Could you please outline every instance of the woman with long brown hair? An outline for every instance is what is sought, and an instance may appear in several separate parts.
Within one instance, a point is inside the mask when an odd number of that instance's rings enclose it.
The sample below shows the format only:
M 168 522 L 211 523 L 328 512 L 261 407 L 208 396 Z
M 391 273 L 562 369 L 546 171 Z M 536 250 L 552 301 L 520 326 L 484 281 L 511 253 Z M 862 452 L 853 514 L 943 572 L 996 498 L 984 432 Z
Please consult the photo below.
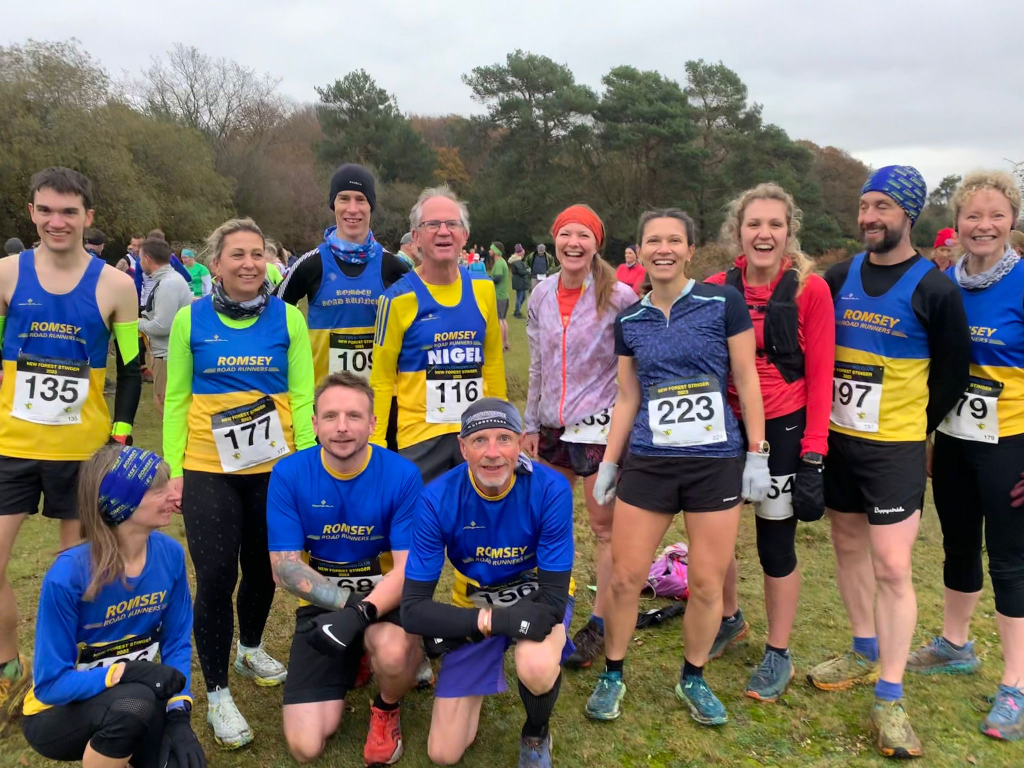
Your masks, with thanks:
M 764 657 L 747 684 L 746 695 L 757 700 L 776 701 L 795 674 L 788 647 L 797 609 L 800 581 L 795 548 L 797 520 L 812 521 L 824 515 L 823 461 L 827 451 L 835 341 L 834 309 L 828 286 L 821 277 L 813 273 L 813 264 L 802 252 L 797 238 L 802 216 L 791 195 L 775 183 L 763 183 L 742 193 L 731 203 L 721 233 L 722 242 L 737 255 L 733 268 L 708 278 L 707 283 L 733 286 L 744 296 L 755 331 L 757 369 L 765 411 L 765 436 L 772 448 L 769 465 L 773 484 L 766 499 L 755 507 L 757 549 L 763 572 L 768 634 Z M 722 623 L 709 657 L 716 658 L 749 631 L 739 607 L 736 588 L 736 563 L 734 559 L 726 580 Z M 729 381 L 729 401 L 738 419 L 742 416 L 734 382 Z
M 157 530 L 168 525 L 181 497 L 169 480 L 169 468 L 156 454 L 133 447 L 108 444 L 81 467 L 78 489 L 78 503 L 83 543 L 61 553 L 44 577 L 37 614 L 33 685 L 25 700 L 23 727 L 27 741 L 40 754 L 52 760 L 79 761 L 88 768 L 152 768 L 205 768 L 205 756 L 189 722 L 192 699 L 190 694 L 192 611 L 183 547 Z
M 574 205 L 559 214 L 551 229 L 560 268 L 554 279 L 538 283 L 529 302 L 527 332 L 530 349 L 529 387 L 526 407 L 524 449 L 561 473 L 574 485 L 582 477 L 585 502 L 596 541 L 596 594 L 590 619 L 572 638 L 577 650 L 565 662 L 571 667 L 586 667 L 604 651 L 604 597 L 610 569 L 611 505 L 597 504 L 592 493 L 596 472 L 604 454 L 611 412 L 617 392 L 613 326 L 617 313 L 635 302 L 637 298 L 627 285 L 617 281 L 613 270 L 598 253 L 604 244 L 604 225 L 594 211 L 584 205 Z

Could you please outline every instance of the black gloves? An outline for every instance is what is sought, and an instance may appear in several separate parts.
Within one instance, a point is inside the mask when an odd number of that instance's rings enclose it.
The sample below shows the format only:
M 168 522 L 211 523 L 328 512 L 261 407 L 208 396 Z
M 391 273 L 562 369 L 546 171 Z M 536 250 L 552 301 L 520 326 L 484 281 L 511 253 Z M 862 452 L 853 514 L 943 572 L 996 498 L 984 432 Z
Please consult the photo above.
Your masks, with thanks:
M 157 699 L 165 701 L 178 694 L 184 689 L 186 682 L 185 676 L 178 670 L 170 666 L 147 661 L 130 661 L 125 663 L 125 667 L 121 677 L 119 683 L 127 683 L 136 682 L 148 686 L 155 694 Z
M 1021 475 L 1021 480 L 1011 490 L 1011 507 L 1018 508 L 1024 505 L 1024 472 Z
M 792 503 L 794 515 L 799 521 L 812 522 L 820 519 L 824 514 L 824 499 L 823 462 L 819 461 L 815 463 L 809 462 L 806 455 L 800 462 L 794 480 L 792 494 Z
M 516 639 L 523 639 L 538 642 L 543 641 L 555 625 L 561 622 L 564 618 L 550 605 L 536 600 L 540 595 L 540 590 L 535 590 L 515 604 L 505 608 L 492 608 L 491 632 Z
M 179 708 L 173 708 L 167 712 L 158 765 L 163 766 L 167 765 L 171 753 L 176 757 L 179 768 L 206 768 L 207 763 L 205 755 L 197 737 L 191 727 L 189 711 Z
M 369 617 L 359 607 L 360 603 L 348 606 L 341 610 L 318 615 L 313 622 L 312 631 L 307 635 L 307 640 L 315 650 L 324 655 L 339 657 L 343 656 L 351 645 L 371 622 Z

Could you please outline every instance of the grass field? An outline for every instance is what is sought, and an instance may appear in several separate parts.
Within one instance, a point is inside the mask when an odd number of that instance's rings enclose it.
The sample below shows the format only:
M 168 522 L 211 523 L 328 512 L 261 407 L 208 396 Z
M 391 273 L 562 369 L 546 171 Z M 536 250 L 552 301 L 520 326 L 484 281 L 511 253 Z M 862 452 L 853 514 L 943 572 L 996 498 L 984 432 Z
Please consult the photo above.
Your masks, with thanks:
M 809 666 L 850 644 L 850 635 L 833 576 L 834 563 L 826 521 L 800 525 L 797 542 L 804 587 L 791 647 L 798 672 L 786 696 L 778 704 L 760 704 L 742 696 L 743 687 L 762 654 L 766 629 L 752 510 L 745 513 L 739 543 L 741 605 L 753 628 L 748 639 L 708 667 L 707 678 L 729 710 L 730 723 L 717 731 L 696 726 L 672 695 L 681 662 L 680 619 L 637 634 L 629 653 L 624 714 L 617 722 L 596 724 L 584 719 L 583 706 L 596 680 L 596 670 L 566 673 L 552 725 L 556 766 L 628 767 L 721 766 L 879 766 L 886 762 L 876 754 L 865 733 L 872 689 L 830 694 L 812 689 L 803 678 Z M 965 678 L 907 678 L 907 706 L 926 750 L 922 764 L 933 766 L 1024 766 L 1024 744 L 997 743 L 979 734 L 976 726 L 989 707 L 984 699 L 995 692 L 1001 672 L 1001 655 L 988 585 L 973 628 L 978 651 L 985 662 L 979 675 Z M 287 752 L 280 729 L 281 689 L 261 689 L 231 673 L 233 695 L 257 734 L 253 744 L 234 754 L 217 749 L 207 726 L 199 662 L 194 663 L 196 705 L 193 721 L 214 768 L 295 766 Z M 9 570 L 20 610 L 19 635 L 24 652 L 31 654 L 38 589 L 57 546 L 56 526 L 36 515 L 25 523 Z M 510 693 L 485 701 L 477 743 L 469 749 L 462 765 L 491 768 L 514 766 L 523 714 L 513 683 Z M 923 642 L 941 627 L 942 563 L 941 536 L 930 499 L 916 550 L 914 578 L 920 606 L 916 643 Z M 345 721 L 317 765 L 344 768 L 361 765 L 369 702 L 376 690 L 371 687 L 350 693 Z M 413 692 L 402 707 L 406 753 L 399 764 L 408 768 L 431 765 L 425 754 L 431 702 L 429 693 Z M 265 635 L 266 647 L 280 659 L 287 660 L 295 599 L 279 589 Z M 523 321 L 510 319 L 512 349 L 506 359 L 511 397 L 522 406 L 526 394 L 527 348 Z M 16 727 L 0 743 L 0 768 L 55 765 L 30 750 Z M 592 582 L 591 541 L 582 504 L 578 499 L 576 576 L 581 585 Z M 146 386 L 135 433 L 137 445 L 160 450 L 160 431 Z M 580 589 L 574 631 L 589 614 L 591 592 Z M 666 543 L 684 538 L 681 516 L 666 538 Z M 170 532 L 184 542 L 183 524 L 176 518 Z

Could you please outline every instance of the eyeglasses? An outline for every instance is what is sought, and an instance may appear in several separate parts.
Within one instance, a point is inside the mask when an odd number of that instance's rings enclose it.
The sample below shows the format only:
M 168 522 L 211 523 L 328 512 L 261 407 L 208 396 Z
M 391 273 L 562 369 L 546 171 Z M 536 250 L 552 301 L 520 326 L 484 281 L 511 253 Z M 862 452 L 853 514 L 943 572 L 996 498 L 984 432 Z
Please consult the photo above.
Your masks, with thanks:
M 443 224 L 449 231 L 455 231 L 464 227 L 462 220 L 428 220 L 420 223 L 418 227 L 423 229 L 430 233 L 434 233 L 438 232 Z

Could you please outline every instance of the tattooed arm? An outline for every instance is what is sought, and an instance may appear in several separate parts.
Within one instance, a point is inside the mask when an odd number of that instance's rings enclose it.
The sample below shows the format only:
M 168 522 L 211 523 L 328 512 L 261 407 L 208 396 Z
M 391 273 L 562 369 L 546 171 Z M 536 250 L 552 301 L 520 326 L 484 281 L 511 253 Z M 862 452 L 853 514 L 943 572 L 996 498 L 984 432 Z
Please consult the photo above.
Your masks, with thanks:
M 337 587 L 303 561 L 299 551 L 270 551 L 270 558 L 275 582 L 293 594 L 325 609 L 338 610 L 344 607 L 351 593 L 350 589 Z

